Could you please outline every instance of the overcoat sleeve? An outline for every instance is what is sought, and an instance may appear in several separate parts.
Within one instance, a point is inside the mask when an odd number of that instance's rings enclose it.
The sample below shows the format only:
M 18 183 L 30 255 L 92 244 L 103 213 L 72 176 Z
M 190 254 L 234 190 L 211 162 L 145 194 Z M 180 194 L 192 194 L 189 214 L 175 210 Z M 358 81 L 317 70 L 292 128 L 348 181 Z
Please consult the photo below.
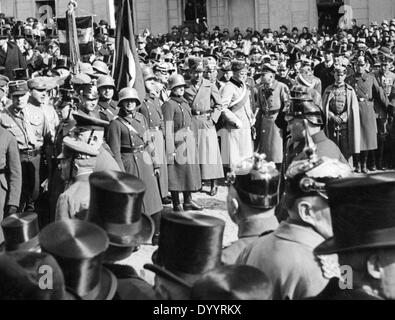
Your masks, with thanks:
M 16 140 L 13 135 L 9 134 L 10 140 L 7 150 L 7 164 L 9 172 L 9 192 L 7 204 L 15 206 L 19 206 L 22 184 L 22 172 L 20 158 Z
M 113 154 L 115 159 L 122 171 L 125 171 L 121 156 L 121 128 L 120 123 L 116 120 L 112 120 L 108 129 L 107 134 L 107 142 Z

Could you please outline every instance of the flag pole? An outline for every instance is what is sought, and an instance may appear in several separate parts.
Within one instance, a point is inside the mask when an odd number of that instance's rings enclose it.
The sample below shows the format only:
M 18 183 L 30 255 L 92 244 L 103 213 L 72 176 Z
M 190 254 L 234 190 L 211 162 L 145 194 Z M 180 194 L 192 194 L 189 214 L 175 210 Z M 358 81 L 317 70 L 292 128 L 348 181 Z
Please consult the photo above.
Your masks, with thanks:
M 75 16 L 75 11 L 78 6 L 77 0 L 70 0 L 68 6 L 68 10 L 66 11 L 67 27 L 68 25 L 66 32 L 70 50 L 70 55 L 71 73 L 75 74 L 79 73 L 80 63 L 80 52 L 78 38 L 76 23 Z

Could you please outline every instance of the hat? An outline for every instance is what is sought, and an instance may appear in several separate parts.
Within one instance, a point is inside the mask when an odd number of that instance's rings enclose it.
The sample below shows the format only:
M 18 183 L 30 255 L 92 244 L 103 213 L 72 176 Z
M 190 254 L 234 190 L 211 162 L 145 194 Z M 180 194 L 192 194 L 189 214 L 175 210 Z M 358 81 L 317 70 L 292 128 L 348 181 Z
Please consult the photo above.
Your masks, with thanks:
M 39 246 L 38 235 L 39 234 L 38 217 L 35 213 L 26 212 L 20 215 L 16 214 L 13 214 L 4 219 L 1 223 L 1 227 L 3 231 L 5 242 L 5 250 L 10 251 L 19 250 L 32 251 L 36 250 Z
M 114 91 L 115 89 L 115 83 L 113 78 L 109 75 L 102 75 L 98 77 L 97 82 L 97 87 L 98 89 L 102 87 L 113 87 Z
M 216 27 L 212 30 L 215 31 L 220 31 L 220 30 L 219 26 L 214 26 Z
M 70 68 L 69 60 L 66 58 L 59 58 L 61 59 L 57 59 L 55 68 L 54 68 L 55 70 L 60 69 L 64 69 L 69 70 Z
M 387 47 L 383 46 L 379 48 L 378 54 L 381 60 L 394 61 L 394 58 L 391 51 L 389 47 Z
M 246 30 L 246 32 L 253 32 L 253 29 L 250 27 L 249 26 Z
M 43 253 L 23 251 L 14 251 L 0 254 L 0 300 L 72 300 L 79 299 L 78 296 L 67 291 L 65 284 L 63 273 L 59 265 L 53 257 L 47 253 Z M 40 279 L 44 276 L 43 271 L 51 274 L 51 288 L 43 289 L 40 285 Z
M 150 80 L 152 79 L 157 80 L 157 79 L 156 75 L 155 75 L 150 67 L 147 66 L 142 68 L 143 80 L 146 81 Z
M 13 76 L 14 76 L 14 80 L 26 80 L 30 79 L 29 69 L 21 68 L 16 68 L 12 70 Z
M 143 197 L 146 191 L 146 187 L 144 182 L 131 174 L 115 171 L 95 172 L 89 176 L 91 191 L 89 211 L 86 219 L 98 225 L 107 233 L 111 245 L 117 247 L 135 247 L 141 244 L 151 244 L 154 229 L 152 220 L 146 215 L 142 213 L 142 205 Z
M 387 172 L 361 176 L 357 176 L 334 181 L 327 184 L 327 189 L 331 213 L 333 233 L 335 235 L 321 244 L 314 250 L 317 255 L 326 254 L 339 253 L 352 250 L 377 248 L 384 247 L 394 247 L 395 245 L 395 172 Z
M 84 300 L 110 300 L 114 297 L 117 287 L 117 279 L 111 272 L 102 266 L 104 253 L 108 247 L 109 241 L 105 232 L 100 228 L 94 224 L 87 222 L 74 219 L 57 222 L 47 225 L 41 232 L 39 237 L 42 250 L 49 253 L 55 257 L 63 272 L 66 285 L 78 294 Z
M 13 81 L 9 83 L 9 92 L 10 96 L 19 95 L 25 95 L 29 90 L 27 84 L 27 82 L 23 80 L 19 80 L 17 81 Z
M 9 38 L 9 34 L 7 29 L 3 27 L 0 27 L 0 39 L 7 39 Z
M 122 89 L 121 89 L 118 96 L 119 97 L 118 104 L 123 100 L 130 99 L 132 99 L 136 101 L 137 102 L 137 106 L 141 104 L 141 101 L 138 95 L 138 93 L 136 89 L 135 88 L 127 87 Z
M 96 157 L 99 153 L 98 149 L 86 143 L 85 141 L 77 139 L 72 137 L 66 136 L 63 140 L 63 146 L 62 153 L 56 158 L 61 159 L 68 158 L 67 154 L 68 156 L 69 154 L 71 158 L 72 157 L 76 154 L 84 156 Z
M 182 86 L 186 86 L 185 80 L 183 76 L 179 74 L 173 74 L 173 75 L 169 77 L 168 86 L 170 90 L 172 90 L 177 87 Z
M 31 49 L 35 49 L 37 44 L 36 40 L 30 38 L 26 38 L 25 41 L 33 48 Z
M 203 72 L 204 70 L 203 64 L 203 60 L 201 58 L 197 57 L 190 57 L 188 60 L 188 66 L 190 71 L 192 71 Z
M 327 200 L 326 183 L 333 180 L 347 177 L 351 175 L 352 173 L 350 166 L 341 162 L 337 159 L 333 159 L 326 157 L 318 157 L 317 152 L 317 148 L 312 139 L 306 124 L 307 120 L 305 120 L 305 141 L 306 146 L 304 150 L 307 159 L 292 162 L 286 173 L 285 180 L 286 180 L 285 195 L 291 195 L 291 197 L 296 198 L 314 196 L 319 195 Z
M 98 91 L 97 92 L 97 87 L 93 85 L 86 85 L 88 86 L 84 86 L 82 94 L 83 97 L 90 100 L 95 100 L 99 98 Z
M 97 78 L 97 75 L 94 70 L 91 64 L 89 63 L 80 63 L 80 73 L 86 74 L 92 78 Z
M 267 210 L 276 206 L 278 202 L 278 187 L 280 179 L 280 175 L 274 163 L 265 161 L 266 155 L 256 153 L 253 157 L 243 161 L 234 168 L 232 172 L 228 176 L 228 182 L 232 183 L 242 201 L 252 207 Z
M 260 270 L 252 266 L 244 265 L 226 265 L 207 272 L 199 279 L 194 283 L 191 292 L 191 300 L 268 300 L 272 299 L 272 284 L 266 275 Z
M 284 29 L 288 30 L 287 26 L 283 25 L 282 26 L 281 24 L 280 29 Z
M 264 74 L 269 72 L 270 73 L 276 74 L 277 72 L 276 67 L 268 63 L 264 63 L 262 66 L 261 73 Z
M 35 77 L 35 78 L 28 80 L 27 84 L 29 89 L 32 90 L 46 91 L 49 90 L 50 86 L 49 88 L 50 82 L 49 84 L 50 78 L 48 77 Z
M 295 118 L 305 119 L 309 122 L 314 125 L 322 126 L 324 123 L 324 118 L 323 113 L 319 106 L 318 106 L 312 101 L 305 100 L 301 97 L 294 98 L 290 98 L 294 101 L 289 105 L 286 115 L 285 120 L 290 121 Z M 306 99 L 310 98 L 308 92 L 306 95 Z
M 338 64 L 334 66 L 334 72 L 337 73 L 344 73 L 342 74 L 346 73 L 346 68 L 345 66 L 341 64 Z
M 242 70 L 247 70 L 247 66 L 245 62 L 246 61 L 236 60 L 232 62 L 231 68 L 233 72 L 238 72 Z
M 86 74 L 81 73 L 74 75 L 71 79 L 71 83 L 77 85 L 90 85 L 92 81 L 92 79 Z
M 215 217 L 188 212 L 182 214 L 170 213 L 162 216 L 159 240 L 159 245 L 155 260 L 151 270 L 155 272 L 160 276 L 166 273 L 171 273 L 176 275 L 191 283 L 197 280 L 204 273 L 221 265 L 221 258 L 223 235 L 225 224 L 223 220 Z
M 98 60 L 97 60 L 93 62 L 92 66 L 93 70 L 97 72 L 99 74 L 109 75 L 110 72 L 106 63 L 102 61 Z
M 361 66 L 365 66 L 366 65 L 366 61 L 364 56 L 359 56 L 357 60 L 357 65 Z

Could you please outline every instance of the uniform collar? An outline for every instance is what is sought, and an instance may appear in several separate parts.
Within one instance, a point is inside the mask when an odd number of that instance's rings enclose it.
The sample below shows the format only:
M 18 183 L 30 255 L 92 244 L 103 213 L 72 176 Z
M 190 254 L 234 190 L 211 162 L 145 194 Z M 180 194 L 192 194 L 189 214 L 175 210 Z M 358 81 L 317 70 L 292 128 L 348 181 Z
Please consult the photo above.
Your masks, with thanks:
M 310 227 L 306 226 L 298 225 L 288 221 L 286 221 L 281 223 L 277 230 L 274 233 L 276 237 L 280 238 L 301 244 L 310 248 L 313 249 L 323 242 L 325 239 Z
M 36 99 L 31 96 L 30 96 L 28 100 L 28 103 L 38 107 L 42 106 L 41 105 Z
M 279 224 L 277 218 L 273 214 L 267 215 L 262 214 L 257 216 L 252 216 L 242 221 L 239 225 L 238 238 L 244 238 L 258 236 L 265 232 L 278 229 Z

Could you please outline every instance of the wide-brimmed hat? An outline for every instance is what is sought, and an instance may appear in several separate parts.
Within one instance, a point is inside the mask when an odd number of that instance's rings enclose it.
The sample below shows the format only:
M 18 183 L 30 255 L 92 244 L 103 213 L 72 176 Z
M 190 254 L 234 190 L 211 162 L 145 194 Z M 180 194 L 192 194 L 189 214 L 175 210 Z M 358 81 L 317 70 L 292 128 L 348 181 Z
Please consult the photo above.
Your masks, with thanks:
M 109 243 L 108 237 L 104 231 L 96 225 L 88 222 L 75 219 L 71 220 L 56 222 L 45 227 L 41 232 L 39 237 L 42 250 L 49 253 L 55 257 L 63 272 L 66 285 L 79 295 L 84 300 L 111 300 L 114 296 L 117 289 L 117 279 L 110 271 L 102 266 L 104 254 L 108 247 Z
M 154 229 L 152 219 L 142 213 L 142 203 L 144 194 L 146 190 L 144 182 L 131 174 L 116 171 L 94 172 L 89 179 L 91 190 L 89 211 L 86 219 L 98 225 L 108 234 L 110 245 L 114 247 L 125 248 L 135 247 L 141 244 L 151 244 Z
M 1 227 L 3 231 L 4 237 L 4 245 L 6 251 L 13 251 L 18 250 L 33 251 L 39 249 L 39 244 L 38 235 L 39 233 L 38 216 L 34 213 L 27 212 L 20 215 L 16 214 L 13 214 L 4 219 L 1 223 Z
M 318 246 L 314 251 L 317 255 L 323 255 L 344 252 L 354 250 L 391 247 L 395 247 L 395 172 L 387 172 L 361 176 L 357 176 L 336 181 L 331 182 L 327 184 L 327 191 L 329 198 L 329 204 L 331 212 L 332 227 L 334 236 Z
M 223 220 L 214 217 L 188 212 L 182 214 L 170 213 L 162 217 L 161 224 L 158 249 L 153 258 L 154 265 L 150 268 L 159 275 L 163 274 L 162 269 L 167 273 L 174 274 L 190 283 L 194 282 L 204 273 L 221 265 L 221 259 L 223 235 L 225 225 Z
M 63 273 L 57 261 L 48 253 L 42 253 L 19 250 L 19 251 L 8 252 L 0 254 L 0 300 L 80 300 L 80 297 L 70 290 L 66 289 Z M 51 288 L 43 289 L 40 285 L 40 280 L 44 273 L 50 271 L 51 277 Z

